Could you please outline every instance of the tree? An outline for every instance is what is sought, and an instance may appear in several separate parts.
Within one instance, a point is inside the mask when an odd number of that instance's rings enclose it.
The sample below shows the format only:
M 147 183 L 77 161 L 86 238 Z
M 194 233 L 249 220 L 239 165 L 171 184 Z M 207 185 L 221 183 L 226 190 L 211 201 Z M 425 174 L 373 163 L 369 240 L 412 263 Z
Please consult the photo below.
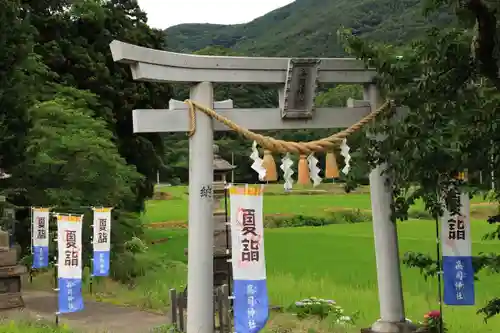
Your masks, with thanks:
M 466 30 L 445 30 L 431 29 L 426 36 L 403 48 L 370 43 L 350 34 L 345 35 L 349 50 L 379 72 L 378 84 L 386 98 L 394 99 L 397 105 L 403 105 L 409 108 L 406 116 L 396 122 L 382 119 L 371 130 L 375 132 L 383 132 L 388 135 L 381 141 L 370 140 L 370 144 L 363 148 L 363 154 L 372 166 L 385 162 L 391 166 L 388 172 L 395 178 L 392 188 L 395 199 L 394 218 L 407 219 L 409 207 L 419 198 L 423 199 L 426 208 L 435 219 L 439 219 L 444 208 L 442 198 L 447 209 L 456 213 L 459 209 L 458 194 L 464 191 L 474 194 L 488 190 L 487 185 L 480 184 L 474 177 L 474 173 L 481 172 L 500 171 L 500 147 L 490 143 L 500 141 L 500 110 L 499 106 L 500 95 L 493 80 L 483 76 L 483 70 L 476 66 L 476 60 L 471 56 L 470 49 L 472 35 Z M 408 253 L 404 261 L 409 265 L 422 268 L 427 275 L 437 274 L 437 262 L 428 255 Z M 486 267 L 498 272 L 500 256 L 496 254 L 483 254 L 473 259 L 476 273 Z M 500 299 L 494 298 L 481 311 L 488 318 L 500 312 Z M 472 178 L 466 183 L 456 178 L 458 171 L 468 170 Z M 500 226 L 486 237 L 500 239 Z M 500 198 L 497 188 L 492 198 L 498 202 Z
M 128 163 L 136 166 L 138 171 L 146 177 L 141 177 L 134 191 L 136 199 L 130 210 L 138 211 L 144 208 L 144 199 L 152 195 L 153 185 L 157 170 L 162 168 L 163 143 L 158 134 L 145 134 L 137 135 L 132 132 L 132 109 L 137 108 L 163 108 L 167 105 L 171 95 L 170 86 L 163 84 L 143 83 L 134 81 L 127 67 L 116 63 L 112 60 L 109 45 L 112 40 L 116 39 L 151 48 L 162 49 L 164 37 L 162 31 L 151 29 L 147 24 L 146 14 L 140 10 L 136 0 L 87 0 L 72 2 L 70 6 L 67 1 L 57 0 L 45 1 L 41 7 L 39 0 L 24 0 L 31 9 L 35 26 L 38 32 L 36 50 L 53 74 L 53 79 L 56 83 L 90 91 L 97 96 L 101 106 L 94 116 L 103 118 L 112 132 L 120 153 Z
M 0 160 L 0 168 L 8 172 L 22 160 L 26 133 L 29 127 L 28 111 L 34 100 L 33 94 L 37 83 L 37 73 L 43 69 L 33 52 L 33 35 L 34 31 L 30 23 L 28 14 L 17 0 L 1 0 L 0 5 L 2 9 L 0 13 L 0 149 L 1 153 Z
M 21 200 L 36 206 L 48 206 L 57 211 L 86 214 L 84 233 L 84 246 L 89 250 L 85 253 L 91 253 L 90 235 L 92 220 L 89 207 L 96 206 L 114 207 L 112 242 L 115 256 L 122 252 L 123 243 L 141 232 L 141 223 L 138 215 L 133 216 L 122 210 L 136 200 L 133 190 L 141 175 L 121 157 L 113 140 L 113 135 L 104 120 L 95 116 L 95 112 L 100 106 L 95 95 L 69 87 L 55 86 L 54 96 L 51 100 L 39 102 L 31 108 L 30 113 L 33 124 L 26 137 L 26 149 L 23 162 L 14 171 L 12 181 L 22 190 L 17 193 L 17 201 Z M 16 228 L 16 239 L 24 250 L 30 247 L 29 225 L 30 221 L 27 217 L 21 221 L 21 227 Z
M 106 123 L 100 118 L 95 117 L 94 109 L 100 106 L 95 95 L 68 87 L 57 87 L 58 90 L 52 100 L 37 103 L 31 110 L 30 114 L 33 121 L 33 126 L 28 133 L 25 160 L 19 169 L 23 173 L 15 175 L 18 183 L 22 183 L 30 202 L 36 205 L 46 206 L 55 204 L 62 207 L 103 206 L 126 207 L 134 197 L 132 190 L 135 182 L 141 178 L 133 166 L 127 165 L 125 160 L 119 155 L 116 145 L 112 142 L 113 136 Z
M 499 22 L 500 18 L 500 2 L 493 0 L 426 0 L 428 7 L 428 13 L 443 7 L 452 7 L 468 28 L 473 28 L 475 31 L 475 39 L 470 43 L 471 53 L 474 58 L 474 62 L 480 71 L 482 75 L 490 79 L 493 85 L 500 90 L 500 26 Z
M 316 104 L 319 106 L 323 106 L 325 107 L 330 106 L 345 107 L 347 104 L 347 100 L 350 98 L 357 100 L 361 100 L 363 97 L 362 91 L 362 87 L 358 85 L 338 85 L 333 88 L 328 89 L 328 90 L 319 94 L 316 98 Z

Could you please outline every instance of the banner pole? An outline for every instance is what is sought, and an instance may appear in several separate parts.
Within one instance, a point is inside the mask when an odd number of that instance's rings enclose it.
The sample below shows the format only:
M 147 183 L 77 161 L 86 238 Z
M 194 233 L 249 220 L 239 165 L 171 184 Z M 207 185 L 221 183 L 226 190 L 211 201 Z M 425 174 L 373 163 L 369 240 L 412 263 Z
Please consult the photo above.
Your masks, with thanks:
M 30 224 L 31 244 L 31 252 L 32 262 L 31 266 L 29 270 L 29 279 L 31 285 L 33 282 L 33 273 L 34 253 L 34 230 L 33 226 L 34 222 L 34 207 L 30 207 Z
M 58 265 L 59 251 L 58 242 L 59 228 L 57 218 L 57 214 L 55 214 L 56 218 L 56 235 L 54 239 L 55 244 L 56 246 L 56 250 L 54 258 L 54 291 L 56 291 L 57 303 L 57 308 L 55 314 L 55 322 L 56 326 L 59 326 L 59 318 L 60 314 L 59 309 L 60 309 L 59 298 L 60 289 L 58 283 L 58 269 L 59 263 Z
M 440 245 L 441 245 L 440 236 L 440 228 L 439 217 L 435 217 L 435 222 L 436 244 L 437 264 L 438 272 L 437 276 L 438 282 L 438 299 L 440 315 L 439 320 L 439 332 L 442 333 L 444 328 L 443 325 L 444 322 L 443 317 L 443 306 L 442 283 L 442 273 L 443 275 L 442 265 Z
M 90 258 L 90 267 L 89 286 L 89 290 L 90 294 L 93 294 L 93 290 L 94 268 L 94 257 L 93 259 L 94 253 L 94 236 L 95 228 L 94 223 L 94 218 L 95 212 L 93 207 L 92 210 L 93 214 L 92 219 L 91 230 L 91 234 L 90 238 L 92 246 L 92 254 Z
M 90 294 L 93 294 L 93 283 L 94 277 L 93 273 L 94 267 L 94 260 L 92 257 L 90 260 L 90 269 L 89 286 L 89 290 Z
M 226 255 L 230 255 L 231 253 L 229 245 L 230 237 L 230 232 L 229 224 L 230 224 L 228 216 L 228 185 L 226 182 L 224 189 L 224 201 L 225 217 L 226 247 Z M 231 296 L 232 294 L 232 284 L 231 280 L 232 276 L 233 275 L 229 273 L 232 271 L 232 264 L 231 260 L 227 260 L 228 280 L 228 289 Z M 230 259 L 232 258 L 227 258 Z

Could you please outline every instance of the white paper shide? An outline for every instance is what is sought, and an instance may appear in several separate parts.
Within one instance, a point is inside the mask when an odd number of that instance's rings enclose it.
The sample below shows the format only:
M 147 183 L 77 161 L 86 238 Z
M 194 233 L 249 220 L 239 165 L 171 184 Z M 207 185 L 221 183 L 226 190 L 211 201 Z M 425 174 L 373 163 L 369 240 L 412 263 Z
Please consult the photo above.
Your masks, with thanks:
M 282 165 L 281 163 L 280 168 L 283 172 L 284 186 L 285 191 L 289 191 L 292 189 L 293 185 L 294 182 L 292 177 L 294 173 L 293 169 L 292 168 L 293 164 L 293 160 L 290 158 L 290 154 L 286 153 L 282 159 Z

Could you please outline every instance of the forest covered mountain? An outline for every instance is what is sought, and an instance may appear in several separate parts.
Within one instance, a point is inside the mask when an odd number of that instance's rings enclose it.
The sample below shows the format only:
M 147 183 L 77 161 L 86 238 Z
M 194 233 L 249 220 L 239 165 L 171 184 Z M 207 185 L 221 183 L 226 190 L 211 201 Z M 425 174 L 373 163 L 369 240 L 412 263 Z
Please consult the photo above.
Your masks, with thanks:
M 353 29 L 355 33 L 373 40 L 388 42 L 395 44 L 411 40 L 420 35 L 432 24 L 440 26 L 449 26 L 455 19 L 454 13 L 442 12 L 433 15 L 430 19 L 423 16 L 422 0 L 296 0 L 295 2 L 271 12 L 246 24 L 230 25 L 200 24 L 182 24 L 166 29 L 166 41 L 168 50 L 180 52 L 192 52 L 210 46 L 219 46 L 232 49 L 246 55 L 266 56 L 329 57 L 345 55 L 344 48 L 338 40 L 337 32 L 341 27 Z

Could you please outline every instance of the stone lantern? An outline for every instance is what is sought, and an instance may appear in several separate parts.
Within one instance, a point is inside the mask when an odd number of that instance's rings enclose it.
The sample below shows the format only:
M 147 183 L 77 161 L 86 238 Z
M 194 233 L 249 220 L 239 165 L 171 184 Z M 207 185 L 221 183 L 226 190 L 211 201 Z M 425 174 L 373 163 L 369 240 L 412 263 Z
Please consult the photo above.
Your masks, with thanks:
M 15 219 L 15 210 L 6 200 L 5 196 L 0 195 L 0 209 L 2 214 L 0 216 L 0 305 L 0 310 L 13 309 L 13 308 L 24 307 L 24 303 L 21 292 L 22 286 L 22 277 L 26 274 L 27 270 L 25 266 L 17 264 L 21 249 L 13 244 Z M 0 169 L 0 179 L 9 179 L 11 176 Z
M 213 201 L 214 245 L 214 257 L 213 261 L 214 267 L 214 288 L 226 284 L 232 283 L 232 269 L 231 264 L 227 262 L 231 255 L 231 243 L 230 226 L 226 224 L 226 213 L 224 205 L 225 187 L 227 174 L 235 168 L 235 167 L 218 155 L 219 149 L 218 145 L 213 145 L 214 158 L 213 163 L 214 174 L 213 189 Z

